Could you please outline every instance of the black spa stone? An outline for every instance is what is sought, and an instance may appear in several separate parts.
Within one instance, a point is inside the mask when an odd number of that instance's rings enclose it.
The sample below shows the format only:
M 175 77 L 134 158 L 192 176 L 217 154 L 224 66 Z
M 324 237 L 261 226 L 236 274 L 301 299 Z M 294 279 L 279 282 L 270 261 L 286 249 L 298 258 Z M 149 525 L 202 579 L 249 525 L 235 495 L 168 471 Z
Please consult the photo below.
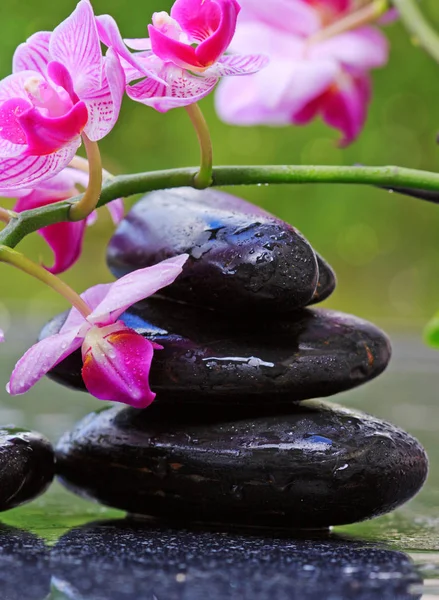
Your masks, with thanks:
M 62 482 L 75 492 L 103 503 L 132 513 L 188 522 L 200 522 L 293 528 L 322 528 L 361 521 L 392 510 L 412 497 L 421 488 L 427 473 L 427 458 L 421 445 L 408 434 L 388 423 L 364 414 L 314 401 L 290 408 L 288 412 L 234 407 L 211 410 L 208 406 L 186 407 L 183 402 L 172 410 L 160 402 L 143 411 L 119 407 L 89 415 L 71 432 L 64 435 L 57 448 L 57 466 Z
M 335 288 L 335 277 L 333 271 L 323 260 L 319 260 L 308 241 L 293 227 L 239 198 L 214 190 L 199 191 L 189 188 L 152 192 L 137 203 L 118 228 L 108 247 L 108 264 L 113 273 L 119 277 L 133 270 L 152 265 L 164 259 L 185 253 L 190 256 L 180 276 L 173 284 L 162 291 L 163 295 L 198 305 L 211 307 L 227 312 L 290 312 L 327 297 Z
M 372 379 L 384 370 L 390 358 L 390 347 L 386 335 L 373 325 L 356 317 L 324 309 L 306 309 L 275 321 L 265 318 L 235 319 L 221 316 L 214 312 L 159 298 L 152 298 L 134 306 L 121 317 L 126 324 L 163 346 L 163 350 L 155 352 L 150 375 L 151 388 L 157 393 L 157 401 L 177 403 L 228 403 L 261 404 L 289 403 L 311 398 L 331 395 L 352 388 Z M 50 376 L 59 382 L 79 389 L 85 389 L 81 376 L 82 361 L 79 349 L 54 368 Z M 44 329 L 41 338 L 57 332 L 65 319 L 65 314 L 53 319 Z
M 23 430 L 0 428 L 0 511 L 5 511 L 31 500 L 44 492 L 53 479 L 54 473 L 54 452 L 48 440 L 38 433 Z

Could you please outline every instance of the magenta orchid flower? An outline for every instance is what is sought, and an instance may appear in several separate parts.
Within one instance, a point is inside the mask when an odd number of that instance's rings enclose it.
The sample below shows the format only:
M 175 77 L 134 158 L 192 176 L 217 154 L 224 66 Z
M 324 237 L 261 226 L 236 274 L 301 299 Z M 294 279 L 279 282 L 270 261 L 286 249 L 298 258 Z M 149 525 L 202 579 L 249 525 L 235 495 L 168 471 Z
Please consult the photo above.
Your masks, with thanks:
M 113 19 L 106 15 L 97 17 L 98 27 L 102 42 L 113 49 L 118 54 L 124 69 L 127 83 L 126 92 L 131 99 L 152 107 L 161 112 L 195 103 L 211 92 L 222 76 L 239 75 L 247 75 L 257 72 L 267 64 L 267 57 L 258 53 L 247 55 L 224 55 L 235 33 L 236 22 L 240 7 L 236 0 L 177 0 L 173 6 L 170 15 L 164 12 L 154 13 L 152 25 L 148 27 L 150 38 L 125 40 L 125 45 Z M 131 55 L 126 46 L 141 51 Z M 148 72 L 155 72 L 156 78 L 144 77 Z
M 13 60 L 13 74 L 0 81 L 0 189 L 16 189 L 34 185 L 56 174 L 69 164 L 81 143 L 81 134 L 85 133 L 91 141 L 98 141 L 110 132 L 117 120 L 125 86 L 125 77 L 117 54 L 110 48 L 104 58 L 102 54 L 95 17 L 89 0 L 80 0 L 74 12 L 52 32 L 38 32 L 17 48 Z
M 88 184 L 88 174 L 78 169 L 66 168 L 55 176 L 40 183 L 34 188 L 14 191 L 0 190 L 0 195 L 19 197 L 13 211 L 20 212 L 48 205 L 62 200 L 66 200 L 80 194 L 80 190 L 75 186 L 80 185 L 85 189 Z M 37 231 L 45 240 L 53 251 L 55 260 L 53 266 L 46 269 L 55 274 L 62 273 L 71 267 L 80 258 L 86 226 L 94 224 L 97 217 L 96 210 L 85 220 L 64 222 L 51 225 Z M 106 205 L 116 226 L 123 218 L 124 214 L 123 199 L 118 199 Z
M 341 146 L 346 145 L 354 141 L 364 126 L 371 94 L 370 70 L 385 65 L 388 57 L 387 39 L 374 27 L 362 27 L 319 40 L 318 34 L 352 9 L 352 0 L 274 0 L 268 4 L 254 0 L 242 0 L 242 11 L 231 49 L 237 52 L 251 52 L 257 49 L 267 54 L 271 60 L 266 69 L 246 80 L 244 84 L 238 80 L 223 81 L 216 94 L 216 106 L 219 116 L 228 123 L 243 125 L 266 124 L 272 125 L 305 124 L 318 115 L 329 125 L 340 130 L 343 135 Z
M 138 408 L 145 408 L 156 398 L 149 385 L 149 373 L 154 350 L 158 346 L 126 326 L 120 318 L 127 308 L 172 283 L 181 272 L 188 255 L 184 254 L 152 266 L 133 272 L 110 284 L 102 284 L 93 287 L 80 295 L 91 311 L 86 317 L 75 308 L 71 310 L 63 326 L 58 333 L 42 340 L 29 349 L 16 365 L 7 388 L 8 392 L 13 395 L 25 393 L 38 381 L 62 360 L 81 347 L 83 362 L 82 376 L 86 387 L 90 393 L 99 399 L 125 403 Z

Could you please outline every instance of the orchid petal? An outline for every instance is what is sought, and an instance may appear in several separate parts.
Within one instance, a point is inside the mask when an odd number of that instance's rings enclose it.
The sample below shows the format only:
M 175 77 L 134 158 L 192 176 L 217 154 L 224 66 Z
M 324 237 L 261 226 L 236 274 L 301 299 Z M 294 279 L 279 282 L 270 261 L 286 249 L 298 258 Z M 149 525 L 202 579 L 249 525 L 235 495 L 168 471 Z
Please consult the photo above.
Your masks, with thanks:
M 50 267 L 44 267 L 50 272 L 54 274 L 59 274 L 64 272 L 76 263 L 81 254 L 86 224 L 84 220 L 76 222 L 64 222 L 55 224 L 42 228 L 38 232 L 45 240 L 53 251 L 54 257 L 54 264 Z
M 0 329 L 0 343 L 4 342 L 5 340 L 4 332 Z
M 122 197 L 111 202 L 106 205 L 112 219 L 114 225 L 117 225 L 123 220 L 125 212 L 125 208 L 124 203 Z
M 100 399 L 121 402 L 137 408 L 145 408 L 154 400 L 155 395 L 149 388 L 149 375 L 154 349 L 151 342 L 134 331 L 120 324 L 119 328 L 113 325 L 108 328 L 91 328 L 83 342 L 83 363 L 82 376 L 89 393 Z
M 134 50 L 143 51 L 148 51 L 152 50 L 150 38 L 124 38 L 125 45 Z
M 35 108 L 30 109 L 18 116 L 18 121 L 26 135 L 27 143 L 28 147 L 26 153 L 29 155 L 49 155 L 59 150 L 66 144 L 78 138 L 88 121 L 88 114 L 86 106 L 82 101 L 73 106 L 69 112 L 60 117 L 46 117 Z
M 12 395 L 18 395 L 26 392 L 39 380 L 55 366 L 65 358 L 81 346 L 83 338 L 79 336 L 79 328 L 75 328 L 63 333 L 59 333 L 42 340 L 30 348 L 17 363 L 14 369 L 7 387 L 7 391 Z
M 142 72 L 143 76 L 147 76 L 157 80 L 155 72 L 145 68 L 137 61 L 137 57 L 130 52 L 125 45 L 116 22 L 110 15 L 101 15 L 95 18 L 101 42 L 109 48 L 112 48 L 117 55 L 133 68 Z M 149 50 L 151 45 L 149 44 Z
M 43 156 L 22 156 L 14 158 L 0 159 L 0 189 L 19 189 L 34 186 L 57 174 L 70 163 L 81 143 L 81 138 L 78 136 L 59 150 L 49 155 Z
M 211 92 L 218 81 L 218 77 L 211 77 L 195 76 L 182 69 L 171 64 L 166 64 L 159 72 L 160 76 L 164 78 L 168 85 L 164 85 L 150 79 L 145 80 L 131 86 L 127 86 L 126 91 L 127 95 L 133 100 L 152 107 L 160 112 L 165 112 L 173 108 L 185 106 L 197 102 Z
M 26 149 L 26 135 L 19 121 L 19 116 L 32 109 L 32 105 L 28 101 L 21 98 L 14 98 L 7 101 L 0 105 L 0 121 L 1 125 L 0 138 L 0 156 L 7 157 L 13 157 L 22 154 Z
M 194 67 L 201 68 L 205 66 L 196 58 L 195 50 L 192 46 L 171 38 L 164 34 L 152 25 L 148 25 L 148 29 L 152 50 L 155 55 L 166 62 L 170 62 L 182 68 L 192 68 Z
M 79 221 L 77 222 L 64 222 L 51 225 L 41 229 L 38 232 L 45 240 L 53 251 L 55 259 L 53 266 L 46 269 L 55 274 L 62 273 L 72 266 L 77 260 L 81 253 L 85 227 L 85 221 Z M 52 183 L 52 187 L 44 187 L 44 183 L 25 197 L 19 199 L 14 208 L 15 212 L 20 212 L 48 205 L 56 201 L 60 201 L 70 197 L 72 188 L 69 178 L 65 179 L 64 171 L 53 178 L 57 180 L 57 186 Z M 62 183 L 65 187 L 61 188 Z
M 14 98 L 21 98 L 29 102 L 29 97 L 25 89 L 26 82 L 30 79 L 36 78 L 39 80 L 44 81 L 44 79 L 39 72 L 28 70 L 26 71 L 21 71 L 8 76 L 0 81 L 0 103 L 1 103 Z
M 313 6 L 302 0 L 270 0 L 270 2 L 263 2 L 260 0 L 240 0 L 242 11 L 240 17 L 239 23 L 250 21 L 257 21 L 267 26 L 276 33 L 285 33 L 304 36 L 309 36 L 318 31 L 321 27 L 321 21 L 318 13 Z M 234 48 L 234 39 L 232 45 Z
M 87 319 L 90 323 L 107 325 L 116 321 L 125 310 L 137 302 L 154 294 L 160 289 L 169 285 L 175 280 L 182 271 L 183 266 L 188 258 L 188 254 L 183 254 L 174 258 L 168 259 L 152 266 L 137 270 L 124 276 L 112 284 L 107 295 Z
M 99 211 L 95 210 L 90 213 L 86 219 L 86 223 L 87 227 L 90 226 L 92 226 L 97 222 L 98 218 L 98 212 Z
M 220 25 L 222 16 L 222 10 L 224 2 L 217 2 L 214 0 L 176 0 L 172 7 L 170 15 L 187 35 L 191 42 L 201 43 L 215 32 Z M 236 2 L 232 0 L 231 6 L 239 11 L 239 8 Z
M 321 95 L 334 81 L 338 73 L 338 65 L 333 61 L 316 61 L 312 63 L 305 61 L 291 61 L 275 59 L 271 61 L 267 68 L 245 80 L 237 79 L 222 80 L 216 95 L 216 109 L 221 119 L 226 122 L 244 125 L 263 124 L 289 124 L 295 114 L 315 98 Z M 271 90 L 268 95 L 265 90 Z
M 327 124 L 340 130 L 343 132 L 343 137 L 340 142 L 340 146 L 344 147 L 355 140 L 363 128 L 367 115 L 367 108 L 370 97 L 370 91 L 371 85 L 369 77 L 365 75 L 343 78 L 343 84 L 338 86 L 337 90 L 330 93 L 326 99 L 322 107 L 322 115 L 324 120 Z
M 204 76 L 211 75 L 218 77 L 237 75 L 247 75 L 255 73 L 266 67 L 269 63 L 269 59 L 266 55 L 256 54 L 254 55 L 230 55 L 221 57 L 215 65 L 204 72 Z
M 195 53 L 197 58 L 202 64 L 209 65 L 214 63 L 228 48 L 235 34 L 237 18 L 240 10 L 239 4 L 234 0 L 216 0 L 216 2 L 221 8 L 221 19 L 216 30 L 195 49 Z M 209 0 L 195 0 L 196 2 L 207 5 Z M 187 2 L 188 0 L 177 0 L 176 4 L 179 2 Z M 189 0 L 192 4 L 194 0 Z
M 118 57 L 114 51 L 110 48 L 107 52 L 105 60 L 105 79 L 104 84 L 100 90 L 97 90 L 95 94 L 84 96 L 83 99 L 88 111 L 89 118 L 84 130 L 91 141 L 98 141 L 107 135 L 113 128 L 118 118 L 125 89 L 125 74 Z
M 80 296 L 89 307 L 93 310 L 101 303 L 108 294 L 113 284 L 109 283 L 107 284 L 98 284 L 83 292 Z M 74 307 L 69 312 L 66 320 L 60 330 L 60 333 L 64 333 L 75 328 L 80 328 L 87 324 L 82 314 Z
M 335 37 L 319 43 L 314 46 L 310 53 L 310 57 L 318 59 L 332 58 L 346 67 L 362 70 L 368 70 L 384 66 L 388 59 L 389 50 L 387 40 L 383 34 L 378 30 L 370 27 L 364 27 L 355 30 L 340 34 Z
M 51 61 L 48 65 L 47 72 L 48 70 L 48 75 L 56 84 L 64 89 L 68 94 L 73 102 L 75 103 L 79 101 L 78 97 L 74 90 L 74 86 L 72 78 L 69 72 L 66 67 L 62 64 L 56 61 Z
M 60 24 L 52 33 L 49 46 L 52 59 L 63 64 L 71 75 L 74 85 L 76 94 L 80 97 L 91 89 L 100 89 L 102 81 L 102 69 L 103 61 L 98 32 L 92 7 L 89 0 L 81 0 L 71 15 Z
M 13 57 L 13 73 L 26 70 L 33 70 L 45 75 L 47 66 L 50 59 L 49 48 L 49 44 L 51 33 L 44 31 L 35 33 L 24 42 L 17 47 Z

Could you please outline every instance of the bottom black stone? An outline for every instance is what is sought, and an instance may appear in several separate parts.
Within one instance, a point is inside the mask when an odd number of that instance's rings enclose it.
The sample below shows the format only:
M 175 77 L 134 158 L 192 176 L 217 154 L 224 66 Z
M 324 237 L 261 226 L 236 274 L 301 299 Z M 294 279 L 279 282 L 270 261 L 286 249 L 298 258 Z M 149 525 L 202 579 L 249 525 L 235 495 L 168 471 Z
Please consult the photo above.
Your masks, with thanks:
M 143 411 L 120 407 L 108 409 L 86 417 L 73 432 L 63 435 L 57 450 L 58 470 L 63 482 L 75 492 L 129 512 L 175 520 L 293 528 L 319 528 L 356 522 L 390 511 L 409 499 L 421 488 L 426 476 L 428 463 L 424 450 L 414 438 L 392 425 L 362 413 L 310 400 L 287 411 L 274 407 L 253 413 L 241 407 L 215 408 L 170 407 L 158 403 Z

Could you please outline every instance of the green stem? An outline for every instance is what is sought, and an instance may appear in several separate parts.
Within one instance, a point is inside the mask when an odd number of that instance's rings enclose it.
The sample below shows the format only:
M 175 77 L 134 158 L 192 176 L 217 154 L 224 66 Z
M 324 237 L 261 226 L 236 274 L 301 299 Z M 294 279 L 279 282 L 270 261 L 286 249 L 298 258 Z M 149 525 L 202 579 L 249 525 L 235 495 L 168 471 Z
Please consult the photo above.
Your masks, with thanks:
M 88 217 L 95 209 L 99 200 L 102 187 L 102 163 L 99 148 L 97 142 L 92 142 L 84 132 L 82 136 L 86 151 L 89 168 L 89 182 L 86 192 L 82 195 L 81 200 L 71 207 L 69 214 L 69 221 L 79 221 Z
M 406 28 L 412 35 L 417 43 L 439 63 L 439 37 L 436 31 L 429 24 L 418 7 L 416 0 L 392 0 L 395 7 L 398 9 L 400 17 Z
M 330 166 L 223 166 L 214 168 L 212 174 L 212 186 L 228 186 L 268 184 L 299 184 L 308 183 L 331 184 L 361 184 L 393 188 L 409 188 L 420 190 L 439 192 L 439 174 L 430 172 L 394 166 L 372 167 L 354 166 L 350 167 Z M 192 168 L 177 169 L 118 176 L 104 185 L 97 207 L 102 206 L 120 197 L 127 197 L 134 194 L 150 192 L 154 190 L 194 185 L 194 178 L 198 169 Z M 45 226 L 69 220 L 69 213 L 72 203 L 81 201 L 81 195 L 76 198 L 59 202 L 41 208 L 20 212 L 0 233 L 0 244 L 14 248 L 26 235 Z
M 210 135 L 207 123 L 201 110 L 197 104 L 193 104 L 185 107 L 187 112 L 196 131 L 199 143 L 201 158 L 199 171 L 195 174 L 193 184 L 194 188 L 202 189 L 211 185 L 212 181 L 213 149 Z
M 40 281 L 51 288 L 62 296 L 84 316 L 84 319 L 91 314 L 91 309 L 73 289 L 57 277 L 39 265 L 35 263 L 20 253 L 6 246 L 0 246 L 0 261 L 11 265 Z

